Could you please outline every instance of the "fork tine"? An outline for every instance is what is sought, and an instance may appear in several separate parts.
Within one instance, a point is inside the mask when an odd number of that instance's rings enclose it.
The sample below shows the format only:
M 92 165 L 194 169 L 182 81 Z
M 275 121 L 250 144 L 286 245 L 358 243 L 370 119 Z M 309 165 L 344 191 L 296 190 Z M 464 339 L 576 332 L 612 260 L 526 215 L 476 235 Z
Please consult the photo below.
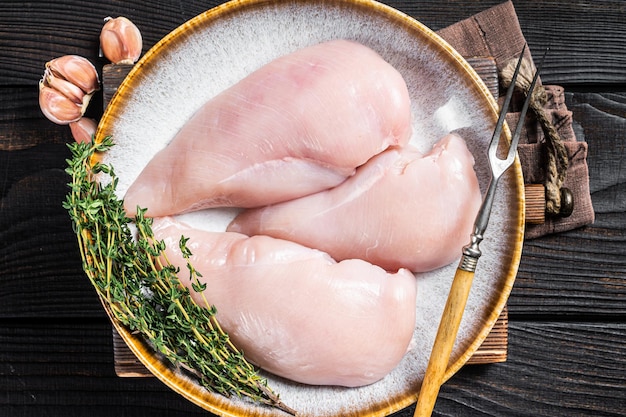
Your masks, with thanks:
M 519 73 L 526 47 L 525 43 L 520 54 L 518 60 L 510 85 L 508 87 L 504 102 L 503 102 L 490 144 L 490 152 L 494 152 L 497 147 L 502 131 L 508 109 L 515 89 L 516 80 Z
M 512 160 L 514 157 L 524 123 L 527 111 L 529 107 L 533 92 L 537 82 L 539 74 L 545 60 L 545 58 L 549 49 L 546 49 L 539 64 L 535 72 L 520 114 L 520 117 L 511 141 L 511 143 L 507 157 L 507 162 L 510 158 Z

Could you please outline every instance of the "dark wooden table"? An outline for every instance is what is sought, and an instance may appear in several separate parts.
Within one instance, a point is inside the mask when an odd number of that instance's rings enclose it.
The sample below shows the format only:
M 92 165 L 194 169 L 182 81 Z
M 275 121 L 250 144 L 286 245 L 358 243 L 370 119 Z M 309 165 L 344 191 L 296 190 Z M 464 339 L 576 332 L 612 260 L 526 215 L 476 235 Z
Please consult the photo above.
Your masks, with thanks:
M 65 159 L 70 155 L 65 145 L 72 140 L 68 128 L 51 124 L 39 111 L 37 86 L 46 61 L 65 54 L 83 55 L 102 67 L 103 62 L 98 56 L 98 35 L 104 16 L 125 15 L 141 28 L 146 50 L 178 25 L 221 2 L 190 0 L 15 1 L 2 0 L 0 10 L 0 416 L 174 416 L 209 415 L 153 378 L 120 378 L 115 374 L 110 324 L 82 270 L 71 223 L 61 205 L 66 193 Z M 551 57 L 542 74 L 543 83 L 564 85 L 579 139 L 587 140 L 591 192 L 596 215 L 595 223 L 576 230 L 526 241 L 517 280 L 509 301 L 509 340 L 508 361 L 499 364 L 467 366 L 443 386 L 434 415 L 457 416 L 626 416 L 626 1 L 547 0 L 514 2 L 523 31 L 532 50 L 540 50 L 551 44 Z M 494 5 L 501 1 L 424 0 L 386 2 L 437 30 Z M 91 105 L 88 115 L 98 119 L 103 109 Z M 395 415 L 412 416 L 413 406 Z

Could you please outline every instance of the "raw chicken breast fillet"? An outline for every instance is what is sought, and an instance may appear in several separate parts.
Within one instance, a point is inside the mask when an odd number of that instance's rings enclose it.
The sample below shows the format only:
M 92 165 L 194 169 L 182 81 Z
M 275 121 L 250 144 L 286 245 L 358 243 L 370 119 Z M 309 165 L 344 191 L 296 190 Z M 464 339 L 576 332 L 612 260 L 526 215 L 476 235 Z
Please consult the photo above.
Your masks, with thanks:
M 411 146 L 400 149 L 390 149 L 377 156 L 358 169 L 354 176 L 333 189 L 280 204 L 245 211 L 232 222 L 227 230 L 252 235 L 267 235 L 292 241 L 327 252 L 336 260 L 360 258 L 389 270 L 405 268 L 415 272 L 427 271 L 449 264 L 461 255 L 462 247 L 468 243 L 476 214 L 481 203 L 479 184 L 473 168 L 474 160 L 463 139 L 451 133 L 442 139 L 424 156 Z
M 402 75 L 372 50 L 360 44 L 344 40 L 335 40 L 302 49 L 274 60 L 210 100 L 197 111 L 167 146 L 151 160 L 128 190 L 125 199 L 125 207 L 129 215 L 135 215 L 137 205 L 147 208 L 147 216 L 163 216 L 216 206 L 253 207 L 280 202 L 335 186 L 354 173 L 354 169 L 390 146 L 407 144 L 411 134 L 410 98 Z
M 155 219 L 154 228 L 155 238 L 165 241 L 167 258 L 182 271 L 188 271 L 178 245 L 181 234 L 191 239 L 186 244 L 193 254 L 190 262 L 203 275 L 202 280 L 208 284 L 204 294 L 210 304 L 216 307 L 218 320 L 233 342 L 251 362 L 272 373 L 302 383 L 321 385 L 359 386 L 372 383 L 384 377 L 397 365 L 408 349 L 414 331 L 416 312 L 416 279 L 407 269 L 391 274 L 378 267 L 360 260 L 336 262 L 323 252 L 306 248 L 295 243 L 264 236 L 249 237 L 233 232 L 208 232 L 190 228 L 170 218 Z M 197 303 L 204 305 L 200 294 L 192 289 L 187 274 L 180 272 L 179 277 Z

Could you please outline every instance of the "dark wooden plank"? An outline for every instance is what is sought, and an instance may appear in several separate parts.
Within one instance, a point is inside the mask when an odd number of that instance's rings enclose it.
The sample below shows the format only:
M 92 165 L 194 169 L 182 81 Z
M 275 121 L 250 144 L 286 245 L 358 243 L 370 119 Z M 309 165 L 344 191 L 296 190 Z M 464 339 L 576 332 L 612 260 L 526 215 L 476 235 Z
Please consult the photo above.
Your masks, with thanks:
M 98 38 L 105 16 L 127 16 L 140 28 L 144 41 L 144 51 L 153 45 L 165 35 L 187 20 L 220 3 L 219 1 L 195 1 L 175 2 L 163 0 L 154 0 L 138 2 L 130 2 L 111 0 L 92 2 L 69 0 L 61 3 L 53 1 L 41 0 L 29 2 L 26 7 L 22 1 L 0 1 L 0 62 L 4 62 L 0 69 L 0 86 L 15 84 L 32 84 L 40 78 L 45 62 L 55 57 L 67 54 L 76 54 L 84 56 L 100 67 L 105 61 L 99 58 L 99 42 Z
M 625 230 L 594 227 L 587 227 L 583 230 L 563 233 L 525 242 L 523 254 L 517 278 L 508 304 L 511 317 L 522 315 L 546 315 L 552 317 L 559 315 L 624 317 L 626 310 L 626 283 L 624 278 L 626 273 L 626 260 L 624 255 L 625 247 Z M 599 214 L 599 222 L 604 217 Z
M 626 93 L 571 93 L 566 95 L 568 108 L 572 111 L 578 139 L 587 141 L 589 148 L 588 160 L 591 196 L 596 216 L 594 224 L 577 230 L 533 240 L 526 241 L 516 283 L 509 302 L 511 316 L 522 314 L 621 315 L 626 313 L 626 200 L 626 148 L 623 141 L 626 136 Z
M 622 46 L 626 38 L 626 6 L 624 2 L 604 0 L 591 2 L 582 0 L 566 1 L 513 1 L 520 25 L 532 51 L 541 51 L 550 45 L 550 55 L 542 70 L 542 78 L 543 82 L 565 85 L 626 84 L 626 74 L 621 70 L 626 64 L 626 57 Z M 410 1 L 385 2 L 416 18 L 434 30 L 440 29 L 504 1 L 500 0 L 475 1 L 429 0 L 420 2 Z
M 626 336 L 626 323 L 510 322 L 509 358 L 506 363 L 464 368 L 443 386 L 433 416 L 460 416 L 469 417 L 488 416 L 580 417 L 623 416 L 626 409 L 626 359 L 623 341 Z M 394 417 L 412 417 L 413 406 L 401 412 Z
M 40 109 L 38 101 L 38 88 L 34 86 L 1 87 L 0 102 L 0 151 L 13 151 L 26 149 L 36 145 L 45 144 L 65 144 L 73 140 L 68 126 L 57 125 L 46 119 Z M 94 96 L 85 116 L 99 120 L 102 113 L 102 106 L 97 104 L 102 102 L 102 92 L 97 92 Z M 7 185 L 0 183 L 0 192 Z M 58 148 L 63 152 L 65 146 Z
M 589 145 L 589 153 L 592 157 L 589 163 L 590 185 L 591 191 L 595 196 L 594 205 L 597 212 L 608 213 L 622 211 L 626 208 L 626 202 L 622 199 L 615 199 L 617 193 L 624 190 L 626 179 L 626 167 L 623 162 L 626 155 L 626 150 L 624 146 L 624 137 L 626 137 L 626 92 L 614 92 L 605 94 L 587 93 L 567 94 L 567 100 L 568 108 L 572 111 L 574 120 L 578 125 L 578 135 L 580 139 L 584 139 Z
M 0 151 L 0 165 L 3 177 L 0 183 L 0 283 L 0 317 L 16 317 L 83 316 L 104 317 L 94 292 L 82 271 L 76 240 L 68 214 L 61 206 L 66 196 L 68 178 L 64 171 L 65 160 L 70 154 L 64 143 L 36 144 L 25 149 L 10 151 Z
M 83 275 L 74 234 L 69 217 L 62 206 L 67 189 L 68 178 L 64 171 L 66 158 L 70 155 L 65 144 L 72 140 L 68 127 L 55 125 L 46 120 L 40 112 L 37 100 L 37 89 L 29 87 L 2 88 L 0 96 L 0 182 L 0 283 L 0 317 L 25 317 L 74 316 L 89 315 L 103 318 L 103 312 L 91 287 Z
M 143 379 L 119 378 L 114 374 L 109 322 L 104 320 L 93 322 L 70 321 L 64 324 L 46 321 L 3 322 L 0 328 L 0 415 L 15 417 L 44 416 L 57 416 L 88 417 L 120 415 L 147 416 L 212 416 L 168 388 L 155 378 Z
M 98 2 L 66 1 L 61 6 L 56 2 L 40 0 L 28 3 L 27 9 L 21 1 L 4 1 L 0 3 L 0 68 L 0 86 L 13 85 L 35 85 L 41 75 L 44 63 L 51 58 L 70 53 L 82 55 L 97 63 L 103 63 L 98 57 L 98 36 L 104 17 L 111 15 L 125 15 L 134 21 L 142 31 L 146 50 L 165 35 L 185 21 L 222 2 L 214 1 L 201 1 L 175 2 L 164 0 L 152 0 L 132 3 L 109 0 Z M 545 81 L 553 83 L 588 85 L 613 83 L 626 84 L 626 73 L 620 69 L 626 67 L 626 57 L 623 53 L 623 46 L 626 39 L 626 6 L 619 0 L 589 2 L 584 0 L 563 1 L 514 2 L 520 23 L 532 50 L 543 50 L 548 44 L 552 47 L 549 60 L 544 68 L 542 76 Z M 384 1 L 388 4 L 416 18 L 435 31 L 502 2 L 498 0 L 476 1 L 424 0 L 419 2 L 407 1 Z
M 554 417 L 623 416 L 626 409 L 626 357 L 624 353 L 626 323 L 534 322 L 510 322 L 510 350 L 507 362 L 488 365 L 467 366 L 443 386 L 434 416 L 547 416 Z M 66 323 L 32 321 L 4 322 L 0 326 L 0 415 L 16 417 L 55 415 L 87 416 L 92 417 L 117 415 L 148 416 L 210 416 L 164 386 L 154 378 L 117 378 L 114 372 L 109 323 L 103 320 L 95 322 L 70 321 Z M 396 413 L 394 417 L 411 417 L 413 408 Z

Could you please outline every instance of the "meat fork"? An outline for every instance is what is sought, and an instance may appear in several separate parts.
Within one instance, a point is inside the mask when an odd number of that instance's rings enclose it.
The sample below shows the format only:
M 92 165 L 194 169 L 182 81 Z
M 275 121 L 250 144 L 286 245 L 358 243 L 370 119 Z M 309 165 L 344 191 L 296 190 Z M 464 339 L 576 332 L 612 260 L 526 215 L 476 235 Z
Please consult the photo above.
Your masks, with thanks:
M 498 181 L 507 169 L 513 164 L 521 131 L 529 105 L 545 55 L 535 73 L 526 98 L 521 111 L 519 120 L 514 133 L 505 159 L 501 159 L 497 156 L 497 152 L 506 115 L 513 94 L 526 46 L 524 46 L 520 55 L 497 122 L 488 150 L 488 154 L 491 171 L 491 180 L 474 224 L 474 231 L 471 235 L 471 243 L 463 248 L 461 260 L 455 274 L 435 340 L 416 406 L 414 417 L 427 417 L 431 415 L 446 370 L 462 317 L 473 280 L 477 263 L 481 255 L 479 246 L 487 227 Z

